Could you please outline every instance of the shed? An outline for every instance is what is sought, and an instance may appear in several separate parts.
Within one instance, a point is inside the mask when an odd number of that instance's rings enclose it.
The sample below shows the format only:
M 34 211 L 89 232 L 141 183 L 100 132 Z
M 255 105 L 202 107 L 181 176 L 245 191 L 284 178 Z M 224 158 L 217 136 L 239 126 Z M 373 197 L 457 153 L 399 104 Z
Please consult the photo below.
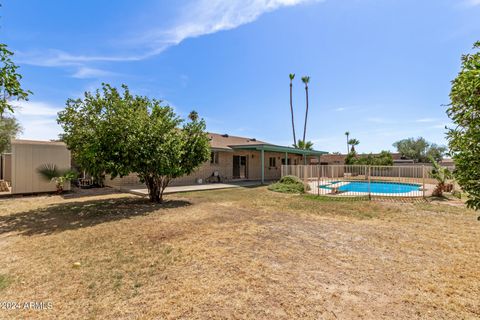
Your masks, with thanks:
M 71 168 L 71 153 L 63 142 L 51 141 L 12 140 L 11 147 L 11 153 L 4 156 L 2 177 L 10 186 L 10 194 L 17 194 L 39 193 L 56 191 L 55 183 L 45 180 L 36 170 L 44 164 L 53 164 L 62 170 Z M 70 183 L 66 183 L 64 190 L 70 190 Z

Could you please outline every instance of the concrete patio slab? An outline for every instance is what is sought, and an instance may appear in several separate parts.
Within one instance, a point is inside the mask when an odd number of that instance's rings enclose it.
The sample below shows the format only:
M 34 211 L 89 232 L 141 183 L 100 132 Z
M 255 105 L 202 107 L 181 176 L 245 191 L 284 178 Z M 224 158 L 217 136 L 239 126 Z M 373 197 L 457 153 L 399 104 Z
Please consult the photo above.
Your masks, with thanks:
M 221 183 L 215 183 L 195 185 L 177 186 L 170 186 L 165 189 L 164 194 L 180 193 L 184 192 L 203 191 L 209 190 L 224 189 L 244 187 L 248 187 L 261 185 L 261 181 L 237 181 L 239 182 Z M 142 196 L 148 196 L 148 189 L 140 185 L 135 185 L 133 186 L 124 186 L 117 188 L 118 190 Z

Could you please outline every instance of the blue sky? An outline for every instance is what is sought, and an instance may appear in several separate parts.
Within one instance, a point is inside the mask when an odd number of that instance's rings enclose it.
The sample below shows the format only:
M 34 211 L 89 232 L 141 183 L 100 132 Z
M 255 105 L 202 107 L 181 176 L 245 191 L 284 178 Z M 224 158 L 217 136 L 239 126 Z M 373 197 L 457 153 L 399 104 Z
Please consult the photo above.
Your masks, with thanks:
M 166 100 L 182 116 L 195 109 L 206 119 L 209 131 L 251 137 L 283 145 L 292 144 L 289 104 L 289 72 L 298 74 L 294 84 L 294 106 L 296 113 L 297 136 L 302 133 L 306 94 L 299 77 L 310 75 L 310 108 L 307 139 L 314 141 L 316 150 L 345 151 L 345 130 L 361 141 L 359 152 L 375 152 L 384 149 L 393 150 L 392 143 L 402 138 L 422 136 L 435 143 L 444 144 L 444 128 L 449 122 L 445 112 L 451 81 L 459 70 L 461 54 L 471 51 L 472 44 L 480 38 L 480 0 L 250 0 L 144 1 L 120 0 L 44 1 L 4 0 L 0 13 L 0 38 L 16 53 L 15 58 L 24 76 L 23 85 L 34 92 L 29 102 L 20 104 L 16 114 L 24 127 L 23 138 L 46 140 L 56 138 L 61 129 L 55 124 L 56 112 L 64 107 L 66 99 L 80 97 L 85 90 L 95 90 L 103 82 L 119 85 L 125 83 L 135 93 Z

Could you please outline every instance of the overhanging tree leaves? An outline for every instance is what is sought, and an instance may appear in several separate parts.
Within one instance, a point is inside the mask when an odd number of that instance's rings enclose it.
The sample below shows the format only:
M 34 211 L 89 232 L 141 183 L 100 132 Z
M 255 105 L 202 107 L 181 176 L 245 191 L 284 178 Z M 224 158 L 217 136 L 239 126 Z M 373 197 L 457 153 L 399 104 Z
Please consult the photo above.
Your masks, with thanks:
M 480 210 L 480 50 L 480 41 L 474 45 L 476 52 L 462 56 L 462 65 L 461 70 L 456 79 L 452 83 L 452 87 L 450 95 L 451 103 L 447 111 L 448 116 L 450 117 L 455 125 L 455 128 L 449 129 L 447 135 L 451 152 L 455 161 L 456 168 L 454 174 L 456 179 L 464 191 L 468 193 L 469 198 L 467 205 L 476 210 Z
M 0 118 L 3 117 L 4 112 L 7 111 L 14 112 L 12 104 L 11 106 L 11 101 L 27 100 L 28 96 L 32 92 L 22 89 L 20 82 L 22 76 L 17 71 L 19 67 L 12 61 L 13 52 L 9 51 L 6 45 L 0 43 Z
M 199 165 L 208 160 L 210 154 L 208 137 L 205 131 L 205 121 L 198 119 L 197 113 L 192 113 L 189 121 L 185 122 L 177 116 L 169 106 L 162 106 L 161 101 L 140 96 L 132 96 L 126 86 L 122 86 L 123 93 L 105 83 L 102 88 L 94 93 L 86 92 L 83 99 L 68 100 L 66 109 L 59 113 L 58 120 L 64 130 L 63 139 L 71 151 L 76 162 L 93 175 L 109 174 L 113 177 L 124 176 L 135 172 L 148 188 L 150 200 L 156 202 L 163 202 L 163 191 L 173 179 L 192 173 Z
M 10 117 L 0 117 L 0 154 L 10 151 L 10 145 L 11 139 L 16 138 L 17 134 L 21 132 L 21 127 L 18 122 L 14 117 L 8 116 Z

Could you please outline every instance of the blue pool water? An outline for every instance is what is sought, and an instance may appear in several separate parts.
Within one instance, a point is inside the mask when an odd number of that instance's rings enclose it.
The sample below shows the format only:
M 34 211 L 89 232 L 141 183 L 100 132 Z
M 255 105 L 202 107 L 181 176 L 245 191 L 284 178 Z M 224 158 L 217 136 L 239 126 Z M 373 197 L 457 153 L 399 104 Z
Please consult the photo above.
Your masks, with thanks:
M 340 186 L 338 189 L 343 192 L 363 192 L 368 193 L 369 191 L 372 193 L 395 194 L 396 193 L 406 193 L 414 191 L 420 191 L 420 185 L 416 184 L 401 183 L 383 182 L 370 182 L 370 188 L 368 181 L 346 181 L 347 184 Z M 337 181 L 329 185 L 321 186 L 319 187 L 326 189 L 331 189 Z

